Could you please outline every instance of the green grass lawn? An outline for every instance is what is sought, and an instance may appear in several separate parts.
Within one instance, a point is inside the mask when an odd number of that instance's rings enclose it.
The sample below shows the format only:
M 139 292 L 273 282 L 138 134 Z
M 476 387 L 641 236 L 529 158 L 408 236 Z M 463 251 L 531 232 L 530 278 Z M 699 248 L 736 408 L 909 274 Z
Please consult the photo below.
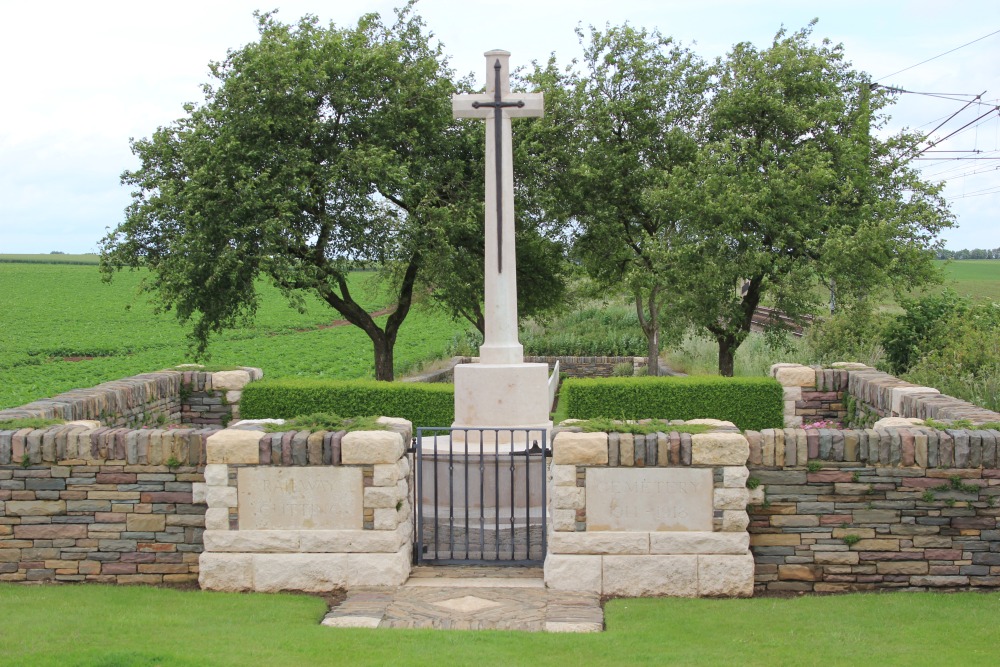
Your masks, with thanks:
M 585 635 L 503 632 L 335 629 L 317 625 L 327 609 L 322 599 L 296 595 L 231 594 L 132 587 L 80 586 L 32 586 L 0 584 L 0 607 L 5 613 L 0 628 L 0 663 L 7 665 L 123 667 L 127 666 L 366 665 L 664 665 L 996 665 L 999 636 L 1000 594 L 944 594 L 910 593 L 740 600 L 620 599 L 606 604 L 606 633 Z
M 15 406 L 72 389 L 192 361 L 186 336 L 188 329 L 178 323 L 172 313 L 156 314 L 146 298 L 136 293 L 141 273 L 119 273 L 111 285 L 102 282 L 96 265 L 0 262 L 0 363 L 0 408 Z M 373 376 L 373 354 L 370 339 L 355 326 L 325 327 L 341 316 L 316 298 L 307 298 L 303 314 L 292 308 L 275 287 L 260 284 L 261 301 L 253 326 L 230 331 L 214 339 L 210 347 L 212 364 L 262 366 L 267 377 L 302 376 L 347 379 Z M 414 308 L 401 328 L 395 350 L 397 373 L 441 355 L 465 328 L 438 313 Z M 351 274 L 351 291 L 370 312 L 390 305 L 390 298 L 374 284 L 372 272 Z

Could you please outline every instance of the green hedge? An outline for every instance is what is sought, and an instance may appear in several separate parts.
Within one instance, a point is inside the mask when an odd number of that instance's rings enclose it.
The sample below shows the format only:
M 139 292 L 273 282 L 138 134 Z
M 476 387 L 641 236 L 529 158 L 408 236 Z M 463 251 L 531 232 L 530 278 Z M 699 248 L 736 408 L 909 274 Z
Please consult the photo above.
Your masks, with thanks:
M 730 378 L 714 376 L 690 377 L 649 377 L 627 378 L 573 379 L 564 382 L 560 395 L 560 402 L 566 401 L 568 417 L 578 419 L 610 418 L 615 419 L 683 419 L 712 418 L 730 421 L 743 430 L 757 430 L 783 427 L 783 393 L 781 385 L 773 378 L 753 377 Z
M 284 419 L 320 412 L 331 412 L 342 417 L 376 415 L 403 418 L 412 422 L 414 426 L 450 426 L 454 420 L 454 385 L 437 383 L 395 383 L 364 380 L 346 381 L 286 378 L 254 382 L 245 387 L 240 404 L 240 416 L 247 419 L 280 418 Z

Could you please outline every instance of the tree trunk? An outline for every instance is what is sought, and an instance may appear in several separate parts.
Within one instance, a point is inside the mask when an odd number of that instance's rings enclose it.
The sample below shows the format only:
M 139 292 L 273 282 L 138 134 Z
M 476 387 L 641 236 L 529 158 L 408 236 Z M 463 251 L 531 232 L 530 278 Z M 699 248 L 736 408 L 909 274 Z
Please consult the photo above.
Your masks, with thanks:
M 392 381 L 394 378 L 394 345 L 384 336 L 372 336 L 371 338 L 373 343 L 375 356 L 375 379 L 379 381 Z
M 657 298 L 659 287 L 652 287 L 648 301 L 649 318 L 645 317 L 644 306 L 639 289 L 635 289 L 635 296 L 638 320 L 647 340 L 647 376 L 659 376 L 659 336 L 658 305 Z
M 730 336 L 717 337 L 719 349 L 718 362 L 719 375 L 726 377 L 732 377 L 734 373 L 734 358 L 735 352 L 738 346 L 734 344 L 735 342 Z
M 658 327 L 652 331 L 651 335 L 647 335 L 647 375 L 652 376 L 659 376 L 659 329 Z

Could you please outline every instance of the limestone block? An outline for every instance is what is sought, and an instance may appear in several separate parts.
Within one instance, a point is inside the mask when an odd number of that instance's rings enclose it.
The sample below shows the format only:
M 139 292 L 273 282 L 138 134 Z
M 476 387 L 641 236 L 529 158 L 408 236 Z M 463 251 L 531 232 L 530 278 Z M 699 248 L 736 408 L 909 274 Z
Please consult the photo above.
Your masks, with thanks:
M 258 431 L 250 431 L 235 429 L 223 429 L 208 437 L 206 443 L 206 456 L 208 464 L 259 464 L 259 441 L 264 434 Z
M 812 387 L 816 385 L 816 375 L 815 370 L 809 367 L 795 364 L 775 364 L 772 368 L 772 375 L 778 382 L 784 386 L 793 387 Z
M 232 508 L 238 506 L 237 487 L 210 486 L 206 488 L 206 502 L 210 508 Z
M 698 595 L 705 597 L 749 597 L 753 595 L 754 575 L 755 564 L 753 554 L 747 553 L 743 555 L 708 555 L 698 556 Z
M 199 555 L 199 586 L 205 590 L 230 591 L 240 591 L 253 590 L 253 556 L 249 554 L 230 554 L 205 552 Z
M 749 492 L 748 497 L 748 504 L 755 505 L 762 505 L 766 500 L 766 486 L 761 485 L 754 489 L 748 489 Z
M 732 532 L 745 532 L 749 524 L 749 514 L 744 510 L 723 510 L 722 531 L 729 533 Z
M 576 466 L 572 465 L 552 465 L 551 467 L 553 484 L 556 486 L 576 486 L 577 481 L 576 476 Z
M 607 433 L 573 433 L 564 431 L 557 434 L 553 442 L 553 464 L 560 465 L 608 465 L 608 452 Z
M 692 465 L 745 466 L 749 456 L 749 444 L 743 434 L 728 432 L 692 434 Z
M 576 511 L 571 509 L 554 509 L 552 512 L 552 523 L 554 531 L 575 531 L 576 521 Z
M 746 488 L 746 483 L 749 477 L 749 471 L 746 466 L 728 466 L 723 468 L 723 486 L 727 488 Z
M 398 462 L 393 464 L 377 464 L 373 466 L 374 473 L 373 478 L 373 485 L 382 487 L 395 486 L 400 477 L 399 472 Z
M 236 531 L 222 530 L 206 530 L 204 534 L 204 546 L 206 552 L 255 553 L 286 553 L 299 551 L 299 531 L 283 530 L 242 530 Z
M 554 533 L 550 536 L 548 543 L 549 553 L 560 554 L 590 554 L 594 555 L 613 554 L 648 554 L 650 550 L 650 534 L 645 532 L 625 532 L 602 531 L 596 532 Z
M 346 465 L 357 464 L 394 464 L 403 456 L 405 449 L 402 436 L 398 433 L 391 431 L 357 431 L 348 433 L 343 438 L 341 444 L 341 453 L 342 463 Z
M 233 390 L 225 392 L 225 399 L 228 404 L 237 404 L 241 401 L 242 395 L 242 391 L 238 390 Z
M 557 590 L 569 590 L 584 591 L 601 594 L 603 589 L 602 584 L 602 556 L 594 555 L 560 555 L 548 553 L 544 562 L 544 578 L 546 587 Z
M 715 510 L 738 510 L 745 511 L 749 498 L 749 491 L 745 487 L 741 488 L 723 488 L 714 490 L 714 500 L 713 505 Z
M 555 509 L 584 509 L 586 506 L 586 489 L 583 487 L 574 487 L 560 486 L 554 488 L 553 499 Z
M 401 499 L 397 491 L 397 487 L 369 487 L 364 489 L 364 508 L 390 508 L 395 510 L 398 503 Z
M 794 403 L 796 401 L 802 400 L 802 388 L 799 386 L 783 386 L 783 399 L 786 403 L 790 401 Z
M 804 422 L 803 416 L 785 416 L 784 421 L 784 428 L 798 428 L 802 426 Z
M 205 526 L 206 530 L 215 530 L 224 531 L 229 530 L 229 512 L 227 508 L 208 508 L 205 514 Z
M 399 511 L 394 508 L 380 508 L 374 510 L 374 522 L 373 526 L 375 530 L 394 530 L 399 524 Z
M 684 423 L 688 425 L 702 425 L 711 426 L 719 428 L 736 428 L 735 424 L 729 421 L 722 420 L 711 418 L 699 418 L 687 420 Z
M 912 394 L 940 394 L 939 390 L 931 387 L 913 386 L 906 386 L 902 387 L 894 387 L 890 390 L 891 402 L 891 416 L 902 416 L 902 403 L 904 396 Z
M 205 483 L 195 482 L 192 485 L 192 504 L 207 504 L 207 486 Z
M 904 428 L 908 428 L 915 425 L 922 425 L 924 420 L 917 418 L 895 417 L 888 417 L 878 420 L 871 428 L 881 430 Z
M 602 568 L 603 594 L 631 597 L 661 596 L 695 597 L 698 593 L 698 559 L 703 557 L 692 555 L 665 555 L 625 556 L 603 556 Z
M 397 461 L 398 477 L 400 479 L 407 479 L 409 475 L 411 470 L 411 466 L 409 458 L 404 456 Z
M 649 550 L 651 554 L 727 554 L 740 555 L 748 553 L 749 547 L 749 537 L 748 533 L 724 532 L 690 531 L 692 532 L 653 532 L 649 534 Z
M 337 553 L 297 553 L 293 554 L 252 554 L 253 582 L 253 590 L 263 592 L 273 592 L 286 590 L 316 592 L 327 591 L 346 586 L 348 576 L 348 555 Z
M 301 531 L 299 535 L 299 550 L 303 552 L 332 553 L 393 553 L 409 542 L 411 528 L 409 523 L 403 523 L 394 530 L 363 530 Z
M 347 554 L 347 586 L 399 586 L 406 582 L 410 574 L 411 568 L 411 557 L 410 548 L 406 546 L 394 553 L 371 553 Z
M 87 428 L 93 430 L 97 429 L 101 427 L 101 422 L 96 420 L 74 420 L 66 423 L 67 426 L 79 426 Z
M 251 380 L 251 374 L 245 370 L 234 370 L 230 371 L 220 371 L 212 373 L 212 378 L 211 382 L 213 390 L 242 390 Z

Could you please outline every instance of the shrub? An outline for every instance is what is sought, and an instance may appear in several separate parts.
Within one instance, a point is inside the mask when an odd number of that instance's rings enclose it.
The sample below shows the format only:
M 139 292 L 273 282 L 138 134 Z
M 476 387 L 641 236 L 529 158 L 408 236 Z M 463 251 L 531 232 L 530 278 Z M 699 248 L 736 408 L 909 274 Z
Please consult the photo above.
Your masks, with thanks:
M 948 341 L 952 334 L 950 323 L 964 315 L 969 309 L 970 301 L 950 290 L 946 290 L 940 294 L 925 295 L 917 299 L 902 299 L 900 304 L 906 312 L 896 317 L 886 325 L 882 335 L 886 358 L 893 373 L 899 375 L 906 372 L 928 353 L 941 347 Z
M 416 426 L 450 426 L 454 420 L 454 385 L 439 383 L 378 382 L 366 380 L 346 381 L 288 378 L 259 381 L 246 386 L 242 396 L 240 407 L 242 417 L 247 419 L 276 418 L 289 419 L 297 416 L 323 412 L 328 413 L 354 415 L 376 415 L 403 418 L 412 422 Z
M 731 421 L 744 431 L 783 427 L 783 392 L 779 383 L 771 378 L 750 377 L 746 378 L 730 378 L 714 376 L 692 377 L 662 377 L 571 379 L 564 384 L 560 397 L 560 401 L 566 401 L 568 418 L 583 419 L 605 418 L 618 419 L 684 419 L 713 418 Z

